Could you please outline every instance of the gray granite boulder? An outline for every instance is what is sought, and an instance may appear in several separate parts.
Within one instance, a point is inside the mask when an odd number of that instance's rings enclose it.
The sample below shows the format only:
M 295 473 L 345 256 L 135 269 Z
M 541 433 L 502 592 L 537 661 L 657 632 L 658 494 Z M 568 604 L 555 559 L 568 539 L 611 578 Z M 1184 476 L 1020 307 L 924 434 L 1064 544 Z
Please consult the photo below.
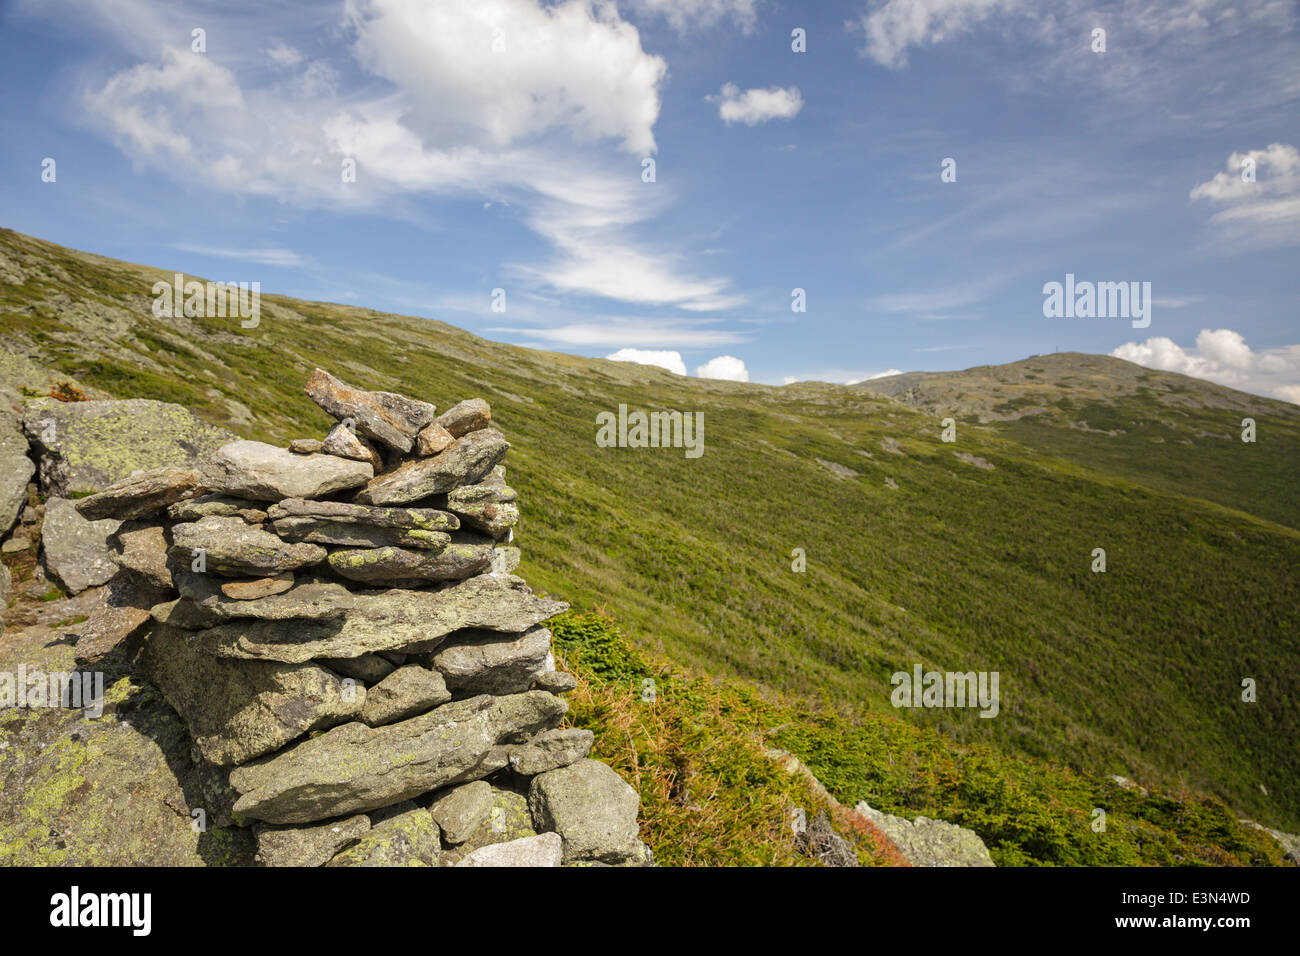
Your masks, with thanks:
M 946 822 L 919 816 L 912 820 L 875 810 L 865 801 L 860 801 L 854 809 L 887 836 L 912 866 L 939 867 L 991 867 L 995 865 L 983 841 L 972 831 Z
M 358 432 L 403 453 L 409 452 L 419 431 L 433 421 L 437 411 L 433 405 L 393 393 L 364 391 L 350 386 L 321 369 L 315 369 L 305 388 L 306 393 L 318 406 L 341 422 L 351 420 Z
M 206 655 L 190 633 L 167 625 L 154 625 L 145 639 L 137 662 L 141 674 L 157 687 L 186 722 L 199 752 L 211 763 L 224 766 L 241 763 L 276 750 L 308 732 L 355 718 L 365 704 L 365 688 L 315 665 L 221 659 Z
M 538 831 L 554 831 L 564 839 L 563 859 L 565 863 L 588 861 L 618 864 L 645 861 L 646 852 L 638 837 L 637 816 L 640 798 L 638 793 L 607 765 L 591 759 L 584 759 L 570 765 L 535 776 L 529 788 L 529 806 Z
M 234 808 L 236 814 L 272 823 L 301 823 L 384 807 L 457 782 L 467 782 L 485 775 L 484 760 L 498 745 L 511 743 L 557 724 L 567 710 L 563 700 L 541 691 L 496 698 L 485 696 L 447 704 L 410 720 L 373 729 L 355 721 L 299 743 L 275 756 L 236 768 L 229 781 L 241 795 Z
M 454 865 L 460 867 L 557 867 L 563 864 L 563 840 L 557 833 L 549 832 L 508 842 L 485 846 L 474 851 Z
M 450 491 L 456 487 L 481 481 L 504 456 L 510 447 L 503 436 L 494 429 L 483 429 L 466 435 L 433 457 L 413 459 L 371 480 L 356 496 L 356 502 L 378 505 L 404 504 Z
M 64 498 L 51 498 L 46 503 L 41 544 L 46 572 L 73 595 L 105 583 L 119 571 L 107 539 L 119 529 L 120 522 L 112 519 L 89 521 L 78 513 L 73 502 Z
M 240 440 L 224 445 L 205 463 L 202 482 L 211 492 L 260 501 L 279 501 L 286 498 L 319 498 L 365 485 L 373 477 L 374 469 L 367 463 L 325 454 L 300 455 L 283 448 L 255 441 Z

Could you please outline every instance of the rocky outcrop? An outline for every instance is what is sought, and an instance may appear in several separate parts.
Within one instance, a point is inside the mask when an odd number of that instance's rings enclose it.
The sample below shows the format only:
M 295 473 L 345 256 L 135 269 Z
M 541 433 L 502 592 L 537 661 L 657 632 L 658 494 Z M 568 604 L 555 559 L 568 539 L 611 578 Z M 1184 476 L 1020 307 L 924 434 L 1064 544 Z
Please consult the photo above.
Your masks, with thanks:
M 1239 822 L 1246 826 L 1262 831 L 1268 834 L 1281 846 L 1286 860 L 1300 866 L 1300 835 L 1292 834 L 1266 827 L 1254 821 L 1242 818 Z
M 133 470 L 76 502 L 53 497 L 47 518 L 46 565 L 73 591 L 112 578 L 79 635 L 75 657 L 82 662 L 122 661 L 178 714 L 189 744 L 183 762 L 203 785 L 204 812 L 236 827 L 264 865 L 538 865 L 651 862 L 637 835 L 638 795 L 607 767 L 589 759 L 594 735 L 562 726 L 573 678 L 555 672 L 546 620 L 567 609 L 512 575 L 520 552 L 507 544 L 517 511 L 500 462 L 508 448 L 483 401 L 462 402 L 436 423 L 434 406 L 389 393 L 360 391 L 318 371 L 308 389 L 320 405 L 346 417 L 318 444 L 298 441 L 293 449 L 229 440 L 199 461 Z
M 869 825 L 892 844 L 891 850 L 912 866 L 995 866 L 988 851 L 978 834 L 947 822 L 918 817 L 913 821 L 876 811 L 863 800 L 854 808 L 844 807 L 817 778 L 809 768 L 793 754 L 778 748 L 766 748 L 766 754 L 784 770 L 805 780 L 814 794 L 833 808 L 835 813 L 855 816 Z M 804 852 L 828 865 L 857 866 L 856 856 L 825 820 L 815 819 L 806 823 L 803 830 L 797 834 L 799 844 Z
M 943 867 L 991 867 L 995 865 L 983 841 L 972 831 L 946 822 L 919 816 L 912 820 L 883 813 L 872 808 L 863 800 L 856 805 L 855 810 L 887 835 L 912 866 Z

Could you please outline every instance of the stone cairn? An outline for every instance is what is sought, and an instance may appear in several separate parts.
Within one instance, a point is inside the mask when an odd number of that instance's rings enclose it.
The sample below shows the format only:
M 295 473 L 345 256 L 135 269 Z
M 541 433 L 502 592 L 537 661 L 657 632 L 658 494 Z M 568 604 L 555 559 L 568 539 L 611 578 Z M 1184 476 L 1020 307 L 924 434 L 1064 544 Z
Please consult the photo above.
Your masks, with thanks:
M 318 368 L 307 383 L 306 393 L 338 422 L 322 440 L 296 439 L 287 449 L 245 439 L 226 444 L 197 471 L 169 467 L 138 473 L 75 503 L 84 519 L 123 521 L 111 540 L 121 573 L 111 586 L 102 634 L 134 630 L 133 668 L 160 691 L 190 729 L 196 762 L 215 772 L 225 799 L 206 812 L 253 829 L 265 865 L 530 865 L 650 863 L 650 853 L 637 837 L 638 794 L 607 765 L 588 758 L 594 735 L 585 729 L 559 729 L 575 679 L 555 669 L 547 621 L 568 606 L 536 595 L 514 572 L 520 553 L 511 543 L 519 513 L 501 462 L 509 448 L 482 399 L 464 401 L 439 416 L 432 405 L 389 392 L 358 390 Z M 78 658 L 94 659 L 79 642 Z

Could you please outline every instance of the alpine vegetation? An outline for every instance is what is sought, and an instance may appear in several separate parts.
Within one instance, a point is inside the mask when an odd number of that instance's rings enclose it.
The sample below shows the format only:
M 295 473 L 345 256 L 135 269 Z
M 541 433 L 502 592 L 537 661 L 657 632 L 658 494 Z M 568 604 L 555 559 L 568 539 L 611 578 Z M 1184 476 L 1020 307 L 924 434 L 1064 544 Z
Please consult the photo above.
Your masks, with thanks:
M 628 411 L 627 404 L 619 404 L 617 415 L 609 411 L 599 412 L 594 419 L 598 427 L 595 438 L 597 447 L 644 448 L 685 448 L 685 457 L 692 459 L 701 457 L 704 452 L 704 412 L 656 411 L 647 413 L 640 410 Z
M 904 671 L 895 672 L 890 679 L 895 688 L 891 695 L 891 703 L 895 707 L 953 708 L 980 707 L 980 718 L 995 718 L 999 711 L 999 672 L 954 672 L 924 671 L 918 662 L 910 674 Z
M 241 318 L 241 327 L 248 329 L 256 328 L 260 323 L 260 282 L 223 283 L 217 282 L 184 281 L 184 274 L 176 273 L 172 283 L 155 282 L 151 290 L 153 295 L 152 314 L 158 318 L 172 318 L 184 316 L 190 318 Z

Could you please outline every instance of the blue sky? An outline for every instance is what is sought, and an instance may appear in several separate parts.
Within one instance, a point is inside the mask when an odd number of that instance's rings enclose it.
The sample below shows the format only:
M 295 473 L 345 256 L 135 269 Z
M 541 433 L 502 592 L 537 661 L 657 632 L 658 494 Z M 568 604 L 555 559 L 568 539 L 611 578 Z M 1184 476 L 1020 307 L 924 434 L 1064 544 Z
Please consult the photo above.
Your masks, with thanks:
M 1108 353 L 1300 402 L 1300 11 L 1294 2 L 926 0 L 782 3 L 771 0 L 621 0 L 618 4 L 529 0 L 351 0 L 345 3 L 153 3 L 140 0 L 21 0 L 0 6 L 0 224 L 77 248 L 224 281 L 259 281 L 264 290 L 437 318 L 497 340 L 594 356 L 629 355 L 687 371 L 779 384 L 787 380 L 853 381 L 892 370 L 964 368 L 1063 349 Z M 1072 272 L 1079 280 L 1151 282 L 1151 326 L 1134 329 L 1127 318 L 1045 318 L 1043 286 Z M 791 311 L 793 289 L 805 290 L 807 312 Z M 791 50 L 793 29 L 806 31 L 806 53 Z M 956 181 L 941 181 L 943 159 L 955 160 Z M 44 159 L 56 160 L 55 182 L 41 180 Z M 493 312 L 493 289 L 505 289 L 505 312 Z M 344 161 L 356 162 L 356 182 L 343 182 Z M 654 159 L 654 182 L 643 182 L 644 159 Z

